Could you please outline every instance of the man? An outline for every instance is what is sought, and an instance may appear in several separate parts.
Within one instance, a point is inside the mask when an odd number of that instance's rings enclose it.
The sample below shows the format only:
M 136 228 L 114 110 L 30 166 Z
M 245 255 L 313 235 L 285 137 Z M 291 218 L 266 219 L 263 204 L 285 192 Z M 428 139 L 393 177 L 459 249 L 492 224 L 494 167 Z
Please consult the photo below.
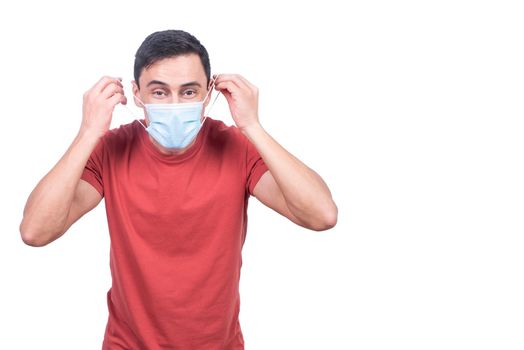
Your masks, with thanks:
M 30 246 L 43 246 L 62 236 L 74 222 L 97 205 L 104 196 L 111 242 L 110 255 L 112 286 L 107 295 L 109 314 L 102 349 L 244 349 L 244 342 L 238 318 L 240 301 L 238 292 L 241 262 L 241 251 L 246 235 L 248 198 L 253 195 L 266 205 L 301 226 L 318 231 L 332 228 L 337 222 L 337 208 L 325 183 L 317 174 L 284 149 L 264 130 L 258 119 L 258 89 L 240 75 L 223 74 L 211 77 L 208 53 L 197 39 L 184 31 L 169 30 L 154 33 L 147 37 L 136 53 L 133 86 L 134 102 L 145 109 L 144 119 L 109 130 L 114 106 L 127 103 L 120 78 L 104 77 L 85 93 L 83 103 L 83 119 L 77 136 L 62 158 L 40 182 L 29 196 L 20 228 L 23 241 Z M 204 116 L 203 108 L 208 105 L 213 87 L 226 97 L 236 128 Z

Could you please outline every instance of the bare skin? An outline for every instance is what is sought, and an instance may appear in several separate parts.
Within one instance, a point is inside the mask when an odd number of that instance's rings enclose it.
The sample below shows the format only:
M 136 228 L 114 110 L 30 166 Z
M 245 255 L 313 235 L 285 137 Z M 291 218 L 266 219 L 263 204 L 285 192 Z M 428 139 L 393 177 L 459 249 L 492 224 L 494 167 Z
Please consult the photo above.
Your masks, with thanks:
M 253 193 L 260 201 L 297 224 L 310 229 L 320 231 L 332 228 L 337 222 L 338 210 L 332 198 L 329 188 L 319 175 L 286 150 L 267 133 L 259 122 L 258 111 L 258 89 L 241 75 L 221 74 L 216 79 L 215 89 L 223 93 L 228 102 L 231 114 L 236 125 L 255 147 L 270 170 L 264 174 L 255 187 Z
M 22 238 L 25 243 L 32 246 L 43 246 L 62 236 L 74 222 L 98 205 L 102 197 L 91 185 L 80 178 L 89 157 L 100 139 L 109 129 L 114 108 L 118 103 L 127 104 L 120 78 L 104 77 L 84 94 L 82 122 L 78 134 L 62 158 L 37 185 L 28 198 L 20 228 Z M 215 89 L 219 91 L 226 97 L 235 124 L 256 148 L 269 168 L 254 188 L 254 196 L 266 205 L 301 226 L 318 231 L 329 229 L 336 224 L 338 211 L 328 187 L 319 175 L 279 145 L 263 128 L 258 118 L 258 89 L 239 74 L 222 74 L 216 77 Z M 161 60 L 143 70 L 138 83 L 133 82 L 133 94 L 144 103 L 177 103 L 203 101 L 210 86 L 198 56 L 191 54 Z M 193 144 L 181 150 L 166 149 L 150 137 L 152 144 L 164 154 L 180 154 L 188 150 Z M 138 106 L 143 106 L 135 99 Z
M 100 139 L 109 128 L 114 107 L 119 103 L 127 104 L 120 79 L 111 77 L 104 77 L 83 95 L 83 116 L 81 125 L 78 133 L 71 145 L 61 159 L 37 185 L 28 198 L 20 227 L 20 231 L 23 241 L 27 244 L 33 246 L 43 246 L 53 241 L 63 235 L 71 225 L 83 215 L 95 207 L 102 199 L 101 195 L 88 183 L 80 179 L 88 158 Z

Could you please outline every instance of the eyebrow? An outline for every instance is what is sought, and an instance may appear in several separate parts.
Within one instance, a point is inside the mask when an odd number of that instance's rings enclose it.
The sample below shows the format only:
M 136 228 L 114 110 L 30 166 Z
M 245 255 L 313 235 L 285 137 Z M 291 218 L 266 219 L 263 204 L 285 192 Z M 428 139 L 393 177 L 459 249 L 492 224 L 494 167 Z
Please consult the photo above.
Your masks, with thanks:
M 201 84 L 196 81 L 192 81 L 192 82 L 185 83 L 181 85 L 181 87 L 196 86 L 201 87 Z
M 152 85 L 156 84 L 164 86 L 168 86 L 170 85 L 166 83 L 158 80 L 151 80 L 147 85 L 148 88 L 151 84 Z M 180 87 L 196 86 L 201 87 L 201 84 L 196 81 L 190 81 L 192 82 L 188 82 L 181 85 Z

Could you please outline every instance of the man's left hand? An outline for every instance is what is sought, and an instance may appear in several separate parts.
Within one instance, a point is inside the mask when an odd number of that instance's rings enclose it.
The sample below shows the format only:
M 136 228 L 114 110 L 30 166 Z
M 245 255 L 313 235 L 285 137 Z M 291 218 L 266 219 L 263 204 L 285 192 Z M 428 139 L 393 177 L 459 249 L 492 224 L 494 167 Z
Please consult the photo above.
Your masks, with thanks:
M 258 114 L 258 88 L 252 84 L 239 74 L 220 74 L 215 77 L 215 89 L 223 94 L 228 102 L 232 117 L 237 127 L 243 132 L 250 127 L 259 125 Z

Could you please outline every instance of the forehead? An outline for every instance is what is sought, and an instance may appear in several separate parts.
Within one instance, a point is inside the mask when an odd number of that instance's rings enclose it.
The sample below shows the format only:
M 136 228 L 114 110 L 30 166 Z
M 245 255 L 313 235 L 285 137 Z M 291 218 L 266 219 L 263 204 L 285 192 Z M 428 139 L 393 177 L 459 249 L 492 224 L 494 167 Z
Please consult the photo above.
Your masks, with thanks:
M 139 82 L 140 86 L 146 86 L 151 80 L 156 80 L 164 82 L 173 87 L 179 86 L 190 81 L 198 81 L 205 87 L 206 75 L 202 64 L 198 55 L 194 54 L 189 54 L 180 56 L 172 57 L 159 60 L 149 67 L 145 68 L 140 75 Z

